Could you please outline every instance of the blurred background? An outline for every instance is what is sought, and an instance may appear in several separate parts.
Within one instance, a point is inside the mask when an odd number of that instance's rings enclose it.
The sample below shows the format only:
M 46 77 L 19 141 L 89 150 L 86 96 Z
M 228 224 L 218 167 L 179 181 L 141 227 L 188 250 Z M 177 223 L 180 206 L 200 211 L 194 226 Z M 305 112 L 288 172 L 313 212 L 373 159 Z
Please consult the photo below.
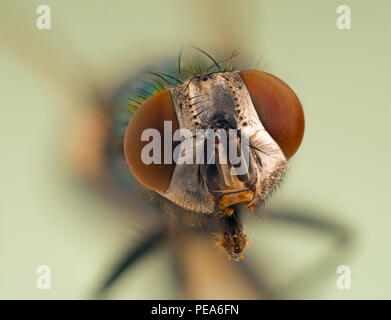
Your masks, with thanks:
M 87 299 L 115 259 L 133 239 L 139 239 L 143 231 L 131 221 L 132 209 L 117 206 L 100 194 L 83 186 L 69 162 L 74 141 L 83 142 L 76 129 L 89 117 L 93 95 L 107 95 L 143 65 L 151 65 L 169 56 L 176 56 L 183 45 L 189 43 L 210 51 L 239 49 L 292 87 L 302 102 L 306 120 L 305 136 L 301 147 L 291 162 L 287 180 L 267 204 L 267 208 L 301 211 L 312 217 L 339 223 L 350 232 L 351 241 L 345 251 L 326 263 L 329 251 L 339 250 L 329 237 L 296 225 L 272 220 L 254 220 L 244 225 L 251 242 L 245 254 L 262 267 L 262 276 L 270 282 L 279 298 L 341 299 L 390 299 L 391 240 L 389 206 L 390 120 L 389 85 L 391 47 L 388 39 L 391 30 L 389 1 L 358 1 L 311 0 L 283 1 L 114 1 L 40 1 L 2 0 L 0 6 L 0 133 L 1 144 L 0 189 L 0 299 Z M 178 297 L 166 251 L 159 250 L 137 263 L 117 284 L 110 297 L 122 299 L 172 299 Z M 340 30 L 336 27 L 337 7 L 343 3 L 351 7 L 351 30 Z M 51 290 L 37 290 L 37 266 L 45 264 L 51 267 Z M 338 264 L 351 267 L 351 290 L 338 290 L 336 285 Z M 47 4 L 51 10 L 51 30 L 37 30 L 37 6 Z M 320 271 L 312 275 L 311 268 L 321 263 Z M 218 298 L 211 287 L 208 297 Z M 301 280 L 305 273 L 311 276 Z

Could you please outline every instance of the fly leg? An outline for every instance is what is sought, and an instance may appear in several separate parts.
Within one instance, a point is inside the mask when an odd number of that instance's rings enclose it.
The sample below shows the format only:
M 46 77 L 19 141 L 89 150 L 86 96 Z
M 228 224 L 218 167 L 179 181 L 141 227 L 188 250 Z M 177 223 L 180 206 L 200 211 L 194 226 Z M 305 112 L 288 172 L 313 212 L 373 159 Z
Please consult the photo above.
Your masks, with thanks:
M 294 296 L 297 292 L 313 286 L 320 281 L 330 276 L 335 275 L 335 270 L 341 261 L 346 262 L 354 248 L 355 240 L 353 231 L 346 225 L 340 222 L 327 218 L 317 216 L 310 212 L 308 214 L 294 210 L 268 210 L 266 213 L 269 221 L 287 224 L 291 224 L 303 229 L 316 232 L 323 236 L 332 238 L 332 243 L 326 252 L 306 267 L 301 270 L 286 283 L 280 287 L 274 289 L 272 296 L 277 296 L 280 298 L 288 298 Z M 316 283 L 313 279 L 317 279 Z
M 141 259 L 147 254 L 155 249 L 165 241 L 168 231 L 165 227 L 164 229 L 160 229 L 151 234 L 147 237 L 135 247 L 133 247 L 122 257 L 106 279 L 96 292 L 95 295 L 96 298 L 102 298 L 106 295 L 108 291 L 123 274 L 127 270 L 132 267 L 135 263 Z

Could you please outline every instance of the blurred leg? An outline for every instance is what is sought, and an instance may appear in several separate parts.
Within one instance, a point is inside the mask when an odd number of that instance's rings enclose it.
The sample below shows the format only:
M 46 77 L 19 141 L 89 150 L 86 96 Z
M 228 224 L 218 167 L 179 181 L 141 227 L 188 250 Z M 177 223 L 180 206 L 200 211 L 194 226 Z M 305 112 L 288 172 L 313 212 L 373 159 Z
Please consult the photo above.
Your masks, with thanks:
M 103 298 L 108 291 L 115 283 L 124 273 L 128 269 L 130 269 L 133 265 L 147 254 L 164 242 L 167 235 L 167 229 L 160 229 L 153 233 L 147 237 L 140 243 L 136 247 L 132 247 L 129 252 L 126 253 L 117 264 L 117 266 L 112 270 L 107 278 L 101 286 L 95 293 L 95 298 Z

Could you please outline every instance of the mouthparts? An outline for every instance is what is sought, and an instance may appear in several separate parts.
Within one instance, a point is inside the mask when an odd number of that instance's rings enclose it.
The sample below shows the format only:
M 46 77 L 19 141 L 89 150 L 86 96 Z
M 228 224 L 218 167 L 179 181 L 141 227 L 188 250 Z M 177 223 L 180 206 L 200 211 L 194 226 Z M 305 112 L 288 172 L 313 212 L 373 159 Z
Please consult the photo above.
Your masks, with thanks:
M 235 211 L 230 207 L 239 203 L 250 203 L 254 197 L 253 187 L 256 181 L 256 172 L 255 167 L 256 163 L 251 152 L 247 151 L 249 156 L 247 158 L 242 156 L 244 155 L 243 149 L 238 138 L 236 142 L 236 154 L 240 155 L 241 160 L 240 163 L 233 164 L 230 157 L 226 157 L 227 150 L 222 144 L 218 143 L 215 144 L 215 163 L 204 165 L 206 183 L 214 196 L 218 205 L 219 209 L 228 215 L 232 215 Z M 255 209 L 254 205 L 249 205 L 248 208 L 251 211 Z M 221 161 L 223 157 L 224 160 L 229 159 L 226 161 Z

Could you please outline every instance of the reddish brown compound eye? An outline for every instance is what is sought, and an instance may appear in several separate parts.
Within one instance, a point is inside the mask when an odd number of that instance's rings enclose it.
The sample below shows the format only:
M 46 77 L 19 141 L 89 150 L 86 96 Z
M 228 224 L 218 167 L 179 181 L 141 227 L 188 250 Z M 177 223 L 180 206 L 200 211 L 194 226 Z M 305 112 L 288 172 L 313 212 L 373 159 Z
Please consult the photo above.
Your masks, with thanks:
M 292 157 L 300 146 L 304 132 L 304 116 L 301 104 L 298 98 L 292 89 L 280 79 L 270 74 L 255 70 L 248 70 L 239 72 L 251 96 L 253 104 L 262 123 L 265 128 L 271 136 L 279 145 L 287 158 Z
M 172 134 L 179 128 L 172 100 L 169 91 L 165 91 L 156 94 L 147 100 L 136 112 L 132 117 L 129 123 L 125 134 L 124 145 L 124 151 L 126 160 L 129 167 L 136 179 L 148 189 L 159 192 L 163 192 L 168 188 L 175 165 L 175 163 L 169 164 L 164 164 L 164 121 L 170 121 L 172 124 Z M 147 129 L 155 129 L 159 132 L 161 139 L 160 163 L 145 164 L 142 158 L 142 149 L 151 141 L 142 141 L 142 134 Z M 175 142 L 172 147 L 175 148 Z

